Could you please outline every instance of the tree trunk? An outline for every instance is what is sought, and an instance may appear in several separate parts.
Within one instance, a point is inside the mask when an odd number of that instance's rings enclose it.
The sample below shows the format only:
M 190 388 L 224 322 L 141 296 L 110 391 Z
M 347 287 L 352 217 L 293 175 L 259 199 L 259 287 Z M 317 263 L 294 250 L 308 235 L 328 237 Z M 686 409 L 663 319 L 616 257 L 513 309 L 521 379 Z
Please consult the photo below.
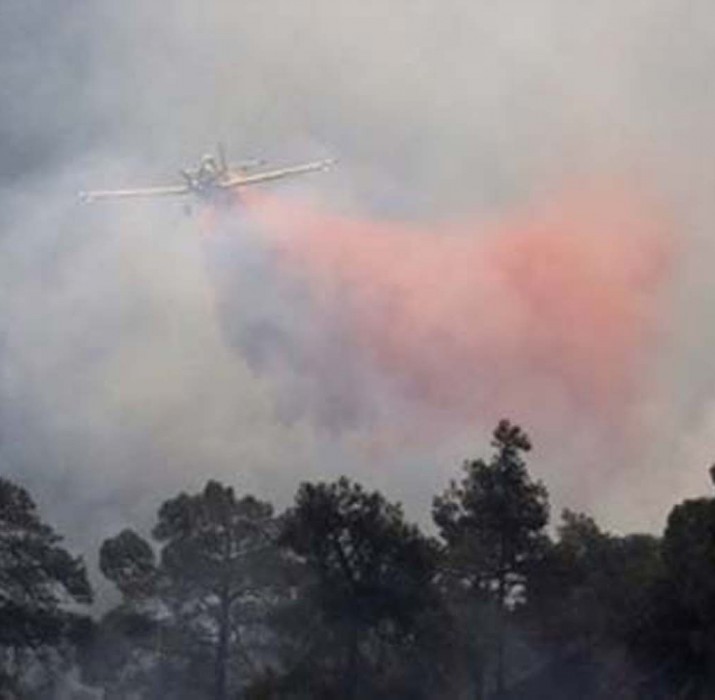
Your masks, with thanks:
M 497 617 L 496 680 L 496 684 L 495 694 L 496 700 L 502 700 L 505 692 L 505 635 L 506 631 L 505 626 L 505 616 L 507 587 L 506 544 L 505 544 L 503 533 L 500 539 L 498 586 Z
M 472 667 L 472 671 L 471 675 L 472 679 L 474 694 L 474 700 L 485 700 L 485 678 L 483 662 L 484 661 L 480 654 L 476 662 Z
M 345 678 L 345 688 L 343 696 L 346 700 L 352 700 L 359 697 L 358 690 L 358 669 L 359 659 L 358 636 L 358 630 L 354 628 L 348 632 L 349 637 L 348 639 L 347 660 Z
M 505 608 L 506 586 L 505 576 L 502 572 L 498 584 L 498 601 L 497 618 L 496 681 L 495 696 L 496 700 L 502 700 L 505 692 L 505 673 L 506 669 L 505 658 Z
M 216 650 L 214 682 L 215 680 L 214 693 L 214 700 L 226 700 L 227 694 L 227 668 L 229 637 L 229 625 L 230 601 L 227 591 L 221 595 L 219 615 L 218 620 L 218 638 Z

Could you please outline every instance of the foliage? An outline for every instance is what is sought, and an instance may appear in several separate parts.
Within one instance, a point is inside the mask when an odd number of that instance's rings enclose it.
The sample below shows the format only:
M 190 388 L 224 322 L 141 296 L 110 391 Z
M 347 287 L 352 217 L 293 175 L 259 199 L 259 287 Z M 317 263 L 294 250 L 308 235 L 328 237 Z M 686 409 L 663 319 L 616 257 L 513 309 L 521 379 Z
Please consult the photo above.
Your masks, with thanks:
M 525 594 L 529 572 L 541 556 L 547 542 L 544 530 L 548 522 L 549 513 L 547 492 L 542 483 L 531 481 L 522 455 L 531 450 L 531 443 L 526 433 L 518 426 L 502 419 L 494 430 L 491 443 L 495 453 L 488 462 L 480 459 L 466 462 L 463 466 L 464 476 L 459 484 L 452 482 L 444 494 L 433 500 L 433 518 L 445 543 L 445 582 L 452 581 L 452 598 L 459 598 L 459 588 L 466 584 L 471 591 L 471 600 L 461 600 L 460 607 L 468 611 L 468 618 L 480 620 L 482 628 L 478 633 L 472 632 L 472 639 L 465 635 L 473 654 L 471 664 L 475 697 L 483 697 L 487 683 L 487 669 L 494 665 L 494 680 L 498 694 L 503 693 L 506 680 L 505 653 L 508 608 Z
M 115 537 L 104 541 L 100 549 L 99 564 L 101 573 L 116 585 L 126 599 L 139 599 L 149 595 L 156 591 L 158 573 L 154 551 L 151 546 L 139 535 L 133 530 L 125 529 Z
M 424 537 L 415 526 L 406 523 L 399 505 L 388 502 L 379 492 L 368 492 L 344 477 L 333 483 L 303 483 L 297 494 L 295 506 L 287 515 L 281 541 L 305 563 L 309 576 L 305 592 L 318 618 L 318 634 L 311 640 L 313 649 L 321 648 L 322 660 L 319 676 L 321 683 L 333 676 L 343 679 L 333 683 L 333 692 L 341 691 L 344 697 L 397 697 L 404 691 L 405 675 L 400 669 L 409 657 L 419 657 L 421 643 L 429 625 L 423 612 L 439 607 L 432 582 L 437 556 L 436 544 Z
M 644 535 L 615 536 L 602 531 L 593 519 L 585 514 L 564 510 L 558 532 L 558 540 L 546 552 L 532 572 L 530 598 L 527 614 L 536 614 L 540 639 L 559 649 L 579 647 L 594 649 L 625 643 L 643 613 L 644 591 L 659 576 L 662 569 L 659 541 L 655 537 Z
M 161 505 L 152 535 L 161 547 L 158 562 L 151 545 L 130 529 L 104 542 L 99 553 L 102 573 L 116 584 L 123 595 L 123 603 L 102 620 L 103 651 L 91 666 L 108 668 L 107 659 L 113 660 L 114 671 L 102 680 L 125 693 L 136 686 L 155 688 L 158 696 L 168 693 L 175 697 L 203 697 L 226 698 L 230 690 L 246 684 L 248 677 L 270 661 L 270 653 L 266 651 L 268 609 L 280 595 L 276 588 L 281 581 L 282 562 L 274 542 L 280 528 L 270 505 L 251 496 L 236 498 L 233 489 L 211 480 L 199 494 L 180 494 Z
M 12 605 L 31 613 L 35 611 L 44 612 L 57 609 L 61 603 L 72 601 L 83 604 L 91 603 L 92 595 L 82 559 L 72 557 L 60 544 L 62 538 L 40 519 L 33 501 L 24 489 L 0 477 L 0 594 L 3 605 Z M 31 644 L 37 641 L 30 633 L 26 638 L 18 638 L 17 642 Z
M 32 666 L 44 665 L 44 683 L 53 685 L 54 675 L 71 664 L 74 646 L 82 642 L 88 631 L 89 621 L 69 608 L 92 603 L 92 594 L 82 559 L 71 556 L 61 545 L 62 538 L 41 520 L 34 502 L 25 489 L 0 477 L 0 688 L 15 686 L 26 695 L 30 693 L 23 678 Z
M 465 474 L 460 484 L 453 482 L 443 495 L 434 499 L 433 518 L 447 546 L 451 563 L 462 577 L 467 578 L 472 586 L 484 593 L 497 595 L 499 604 L 505 603 L 518 587 L 523 586 L 531 561 L 540 554 L 549 513 L 547 492 L 543 484 L 530 480 L 522 454 L 532 449 L 529 437 L 518 427 L 503 419 L 493 433 L 492 445 L 495 451 L 489 463 L 480 459 L 466 462 L 463 467 Z
M 411 699 L 468 696 L 476 700 L 543 698 L 597 700 L 703 700 L 715 694 L 715 498 L 690 499 L 672 508 L 663 538 L 640 534 L 616 535 L 605 531 L 587 514 L 564 510 L 553 540 L 545 534 L 549 513 L 546 488 L 530 478 L 524 458 L 531 448 L 529 437 L 517 426 L 502 420 L 493 433 L 491 458 L 466 461 L 462 478 L 434 500 L 432 514 L 442 542 L 430 538 L 405 520 L 401 506 L 348 480 L 301 484 L 291 509 L 277 517 L 271 505 L 211 480 L 199 493 L 178 495 L 161 505 L 150 541 L 128 528 L 103 542 L 99 554 L 99 569 L 120 591 L 122 601 L 95 623 L 74 611 L 92 600 L 83 562 L 63 549 L 60 537 L 42 521 L 28 492 L 0 478 L 0 697 L 40 700 L 76 696 L 70 672 L 80 650 L 84 676 L 108 698 L 200 700 Z
M 713 697 L 715 693 L 715 498 L 702 498 L 686 501 L 676 506 L 669 515 L 662 545 L 663 572 L 646 591 L 646 613 L 634 634 L 631 645 L 634 654 L 649 673 L 645 691 L 655 697 L 661 697 L 655 693 L 664 688 L 675 697 L 697 700 Z

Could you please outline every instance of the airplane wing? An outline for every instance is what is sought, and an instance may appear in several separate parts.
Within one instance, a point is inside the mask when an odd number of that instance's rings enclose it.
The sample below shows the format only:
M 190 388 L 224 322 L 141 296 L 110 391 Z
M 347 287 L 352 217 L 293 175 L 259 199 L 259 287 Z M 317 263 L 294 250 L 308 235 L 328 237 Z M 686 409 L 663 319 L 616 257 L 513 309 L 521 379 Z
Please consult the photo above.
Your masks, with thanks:
M 178 185 L 174 186 L 153 187 L 134 189 L 108 190 L 102 190 L 79 192 L 79 199 L 84 202 L 91 202 L 106 199 L 118 199 L 138 197 L 150 197 L 180 195 L 189 194 L 190 188 L 186 185 Z
M 314 162 L 258 173 L 248 175 L 244 174 L 234 174 L 227 179 L 220 183 L 220 187 L 227 189 L 239 187 L 280 179 L 294 175 L 327 169 L 336 162 L 333 160 L 323 160 Z

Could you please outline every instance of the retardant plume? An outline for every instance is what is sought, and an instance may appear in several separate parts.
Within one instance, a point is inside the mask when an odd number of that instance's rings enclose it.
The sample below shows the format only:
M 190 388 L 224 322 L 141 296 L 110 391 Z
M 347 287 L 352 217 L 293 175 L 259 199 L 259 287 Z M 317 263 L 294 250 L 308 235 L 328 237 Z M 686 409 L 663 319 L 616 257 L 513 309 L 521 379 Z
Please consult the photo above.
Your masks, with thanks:
M 361 359 L 379 372 L 394 394 L 451 422 L 503 415 L 526 416 L 543 424 L 544 416 L 579 416 L 608 425 L 625 420 L 646 379 L 648 352 L 659 330 L 660 292 L 669 272 L 673 254 L 670 231 L 659 211 L 647 199 L 610 188 L 594 188 L 579 192 L 572 191 L 498 222 L 467 222 L 429 227 L 389 221 L 353 218 L 325 211 L 316 203 L 255 193 L 243 201 L 275 250 L 282 268 L 307 286 L 315 312 L 338 320 Z

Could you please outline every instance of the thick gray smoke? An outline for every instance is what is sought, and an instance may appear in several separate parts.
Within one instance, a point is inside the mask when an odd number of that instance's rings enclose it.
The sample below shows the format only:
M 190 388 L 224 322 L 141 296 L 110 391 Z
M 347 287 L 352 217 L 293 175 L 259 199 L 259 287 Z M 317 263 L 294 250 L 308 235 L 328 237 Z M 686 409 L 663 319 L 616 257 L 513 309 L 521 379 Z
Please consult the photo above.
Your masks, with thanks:
M 663 318 L 670 335 L 649 356 L 650 381 L 639 410 L 646 447 L 628 464 L 620 463 L 587 426 L 534 456 L 534 469 L 547 483 L 558 504 L 589 508 L 613 527 L 658 527 L 670 503 L 703 489 L 715 423 L 715 366 L 711 360 L 712 252 L 715 96 L 705 88 L 715 66 L 715 9 L 707 2 L 601 2 L 586 6 L 566 0 L 456 1 L 272 0 L 93 3 L 6 1 L 0 11 L 0 425 L 1 468 L 32 488 L 48 516 L 77 543 L 88 547 L 126 523 L 146 522 L 159 500 L 216 476 L 285 505 L 299 480 L 346 473 L 402 499 L 416 516 L 455 471 L 462 457 L 483 451 L 490 425 L 474 425 L 431 445 L 375 450 L 375 422 L 386 418 L 382 397 L 355 395 L 355 387 L 376 386 L 362 376 L 345 377 L 355 366 L 336 322 L 315 319 L 273 267 L 249 229 L 240 241 L 208 250 L 197 223 L 169 201 L 80 206 L 76 190 L 160 182 L 222 139 L 236 158 L 260 156 L 281 163 L 326 156 L 341 158 L 339 170 L 285 185 L 285 191 L 312 191 L 335 209 L 410 220 L 441 220 L 473 212 L 496 217 L 567 181 L 613 174 L 646 181 L 676 214 L 681 265 L 664 300 Z M 313 404 L 315 363 L 322 363 L 335 401 Z M 230 317 L 225 295 L 235 294 L 240 317 Z M 226 274 L 242 275 L 233 287 Z

